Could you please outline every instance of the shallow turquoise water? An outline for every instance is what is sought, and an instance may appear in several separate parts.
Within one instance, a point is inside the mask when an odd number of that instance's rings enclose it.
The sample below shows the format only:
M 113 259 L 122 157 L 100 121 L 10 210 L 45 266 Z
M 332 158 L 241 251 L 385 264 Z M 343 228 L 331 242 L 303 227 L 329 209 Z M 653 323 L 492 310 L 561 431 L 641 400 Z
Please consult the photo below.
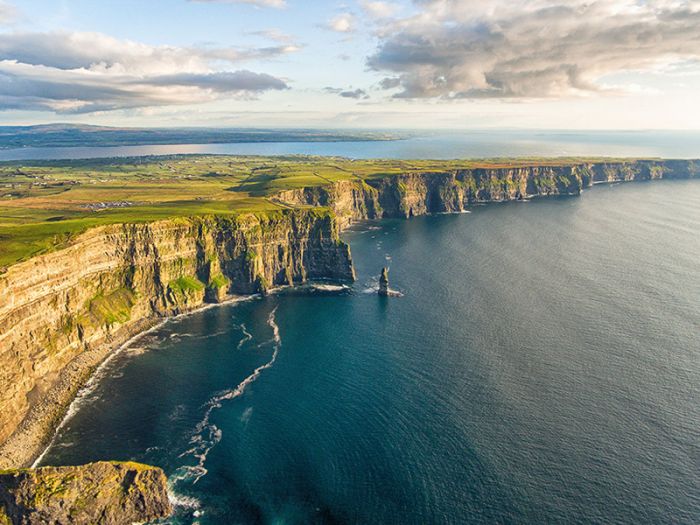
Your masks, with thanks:
M 367 224 L 348 234 L 359 276 L 351 294 L 336 296 L 278 296 L 210 309 L 168 323 L 110 362 L 60 433 L 44 464 L 77 463 L 100 459 L 133 459 L 164 466 L 179 502 L 176 523 L 645 523 L 699 523 L 700 513 L 700 181 L 667 181 L 595 187 L 581 197 L 475 207 L 470 214 L 434 216 Z M 392 283 L 405 297 L 380 299 L 370 291 L 389 256 Z

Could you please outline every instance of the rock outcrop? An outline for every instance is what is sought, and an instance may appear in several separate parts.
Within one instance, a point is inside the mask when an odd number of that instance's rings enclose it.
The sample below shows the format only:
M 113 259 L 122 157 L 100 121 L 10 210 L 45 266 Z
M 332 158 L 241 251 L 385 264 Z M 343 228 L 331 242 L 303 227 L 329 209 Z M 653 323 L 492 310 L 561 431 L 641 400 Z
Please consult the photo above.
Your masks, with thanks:
M 116 225 L 94 228 L 79 236 L 69 247 L 13 265 L 0 278 L 0 440 L 7 440 L 0 450 L 0 468 L 25 466 L 40 452 L 49 432 L 58 424 L 68 404 L 79 388 L 112 348 L 165 316 L 188 311 L 207 302 L 221 301 L 229 294 L 264 292 L 271 287 L 317 279 L 350 280 L 354 277 L 349 247 L 339 239 L 339 228 L 332 211 L 307 209 L 232 217 L 184 218 L 141 224 Z
M 389 295 L 389 285 L 388 272 L 390 271 L 385 266 L 382 270 L 379 280 L 379 284 L 378 293 L 379 296 L 388 297 Z
M 41 525 L 48 524 L 61 525 L 66 524 L 83 525 L 118 525 L 147 522 L 170 515 L 172 511 L 167 495 L 166 478 L 161 469 L 131 462 L 98 462 L 82 466 L 52 467 L 0 471 L 0 525 Z
M 356 181 L 345 181 L 325 186 L 284 191 L 278 195 L 279 200 L 291 205 L 326 206 L 334 210 L 340 223 L 344 225 L 355 220 L 387 218 L 404 218 L 431 213 L 445 213 L 462 211 L 472 204 L 527 199 L 537 197 L 565 195 L 578 195 L 585 189 L 597 183 L 626 182 L 670 178 L 691 178 L 700 176 L 700 161 L 688 160 L 635 160 L 637 161 L 583 162 L 561 163 L 533 162 L 532 166 L 508 167 L 492 167 L 461 169 L 445 172 L 429 172 L 397 174 Z

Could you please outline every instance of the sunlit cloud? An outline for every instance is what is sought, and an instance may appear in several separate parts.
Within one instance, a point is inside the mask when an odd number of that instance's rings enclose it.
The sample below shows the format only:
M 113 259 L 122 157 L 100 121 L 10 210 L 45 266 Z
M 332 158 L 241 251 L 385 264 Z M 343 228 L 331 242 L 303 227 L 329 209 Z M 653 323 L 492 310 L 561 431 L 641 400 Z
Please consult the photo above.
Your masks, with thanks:
M 359 4 L 367 16 L 373 19 L 384 19 L 389 18 L 397 14 L 401 10 L 401 6 L 398 4 L 390 2 L 380 1 L 360 0 Z
M 330 19 L 325 25 L 326 28 L 332 31 L 343 33 L 349 33 L 355 31 L 355 18 L 353 14 L 349 13 L 342 13 Z
M 605 75 L 634 70 L 652 70 L 660 65 L 700 58 L 700 6 L 697 1 L 667 0 L 640 2 L 633 0 L 571 0 L 542 0 L 478 2 L 471 0 L 415 0 L 420 11 L 417 15 L 387 22 L 378 31 L 380 42 L 377 50 L 368 59 L 369 68 L 388 74 L 382 83 L 386 89 L 398 88 L 395 97 L 414 98 L 508 98 L 553 97 L 602 93 L 611 88 L 601 80 Z
M 289 46 L 242 50 L 230 48 L 191 48 L 167 46 L 152 46 L 136 42 L 118 39 L 98 33 L 20 33 L 0 34 L 0 109 L 49 110 L 59 112 L 90 112 L 153 106 L 207 102 L 221 98 L 239 97 L 248 98 L 269 90 L 281 90 L 289 88 L 284 80 L 264 73 L 256 73 L 243 69 L 221 70 L 219 64 L 233 65 L 245 60 L 277 56 L 290 52 Z

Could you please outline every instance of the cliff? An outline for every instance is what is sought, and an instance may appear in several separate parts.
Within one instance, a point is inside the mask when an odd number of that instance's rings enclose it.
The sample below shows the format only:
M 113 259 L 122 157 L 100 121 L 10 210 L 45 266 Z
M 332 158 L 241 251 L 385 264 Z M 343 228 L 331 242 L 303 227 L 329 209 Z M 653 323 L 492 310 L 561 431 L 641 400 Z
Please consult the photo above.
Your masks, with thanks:
M 694 177 L 700 174 L 700 161 L 639 160 L 599 162 L 551 161 L 512 164 L 491 162 L 483 167 L 438 171 L 375 175 L 279 192 L 274 197 L 280 204 L 300 208 L 271 213 L 245 214 L 235 217 L 180 218 L 140 224 L 111 225 L 90 229 L 65 248 L 12 265 L 0 277 L 0 438 L 0 467 L 26 465 L 39 453 L 77 391 L 110 350 L 165 316 L 190 310 L 206 303 L 220 302 L 230 294 L 264 292 L 270 287 L 316 279 L 346 280 L 354 278 L 349 247 L 339 240 L 339 230 L 356 220 L 462 211 L 471 204 L 576 194 L 596 183 Z
M 0 471 L 0 525 L 30 525 L 57 524 L 90 525 L 94 523 L 120 525 L 128 523 L 140 523 L 168 516 L 172 511 L 167 495 L 165 475 L 161 469 L 135 463 L 100 462 L 76 467 L 47 467 L 35 469 Z
M 266 214 L 167 220 L 143 224 L 113 225 L 88 230 L 69 247 L 11 266 L 0 279 L 0 442 L 7 440 L 0 450 L 0 468 L 27 465 L 46 443 L 48 432 L 57 425 L 74 394 L 111 349 L 164 316 L 185 312 L 208 302 L 219 302 L 229 294 L 264 292 L 271 286 L 304 282 L 309 279 L 349 280 L 354 278 L 349 246 L 339 240 L 339 228 L 332 213 L 322 210 L 290 210 Z
M 290 190 L 279 193 L 278 198 L 281 202 L 296 206 L 302 205 L 325 206 L 334 210 L 343 226 L 354 220 L 394 217 L 409 217 L 431 213 L 460 212 L 472 204 L 527 199 L 537 197 L 564 195 L 578 195 L 585 189 L 597 183 L 628 182 L 668 178 L 691 178 L 700 176 L 700 162 L 691 160 L 636 160 L 592 163 L 580 162 L 557 165 L 542 165 L 461 169 L 450 171 L 380 175 L 362 180 L 340 182 L 325 186 Z

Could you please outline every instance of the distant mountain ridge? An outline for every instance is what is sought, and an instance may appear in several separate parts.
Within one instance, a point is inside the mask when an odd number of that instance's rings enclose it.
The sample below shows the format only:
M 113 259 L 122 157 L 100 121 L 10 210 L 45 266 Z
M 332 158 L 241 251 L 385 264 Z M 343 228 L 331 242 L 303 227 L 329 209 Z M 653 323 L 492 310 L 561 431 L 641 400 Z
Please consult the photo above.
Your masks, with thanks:
M 285 142 L 322 142 L 392 140 L 400 138 L 396 135 L 382 132 L 295 129 L 205 128 L 132 128 L 110 127 L 80 124 L 53 123 L 48 124 L 25 126 L 0 126 L 0 149 L 35 147 L 123 146 L 130 145 L 214 144 L 225 143 Z

